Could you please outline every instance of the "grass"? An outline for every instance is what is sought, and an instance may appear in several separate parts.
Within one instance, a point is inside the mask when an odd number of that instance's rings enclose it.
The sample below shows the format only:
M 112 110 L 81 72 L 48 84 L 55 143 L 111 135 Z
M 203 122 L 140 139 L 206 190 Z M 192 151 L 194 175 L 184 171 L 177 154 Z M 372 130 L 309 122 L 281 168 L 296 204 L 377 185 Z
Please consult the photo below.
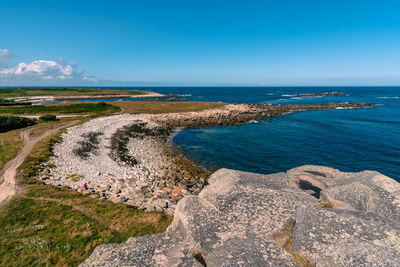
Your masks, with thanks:
M 133 90 L 122 90 L 104 89 L 96 88 L 98 89 L 80 88 L 17 88 L 15 89 L 0 89 L 0 98 L 22 97 L 35 96 L 77 96 L 90 95 L 94 96 L 94 95 L 98 96 L 105 95 L 141 95 L 147 93 L 143 91 Z
M 285 243 L 283 246 L 283 250 L 284 249 L 292 256 L 294 261 L 301 267 L 313 267 L 314 265 L 305 257 L 293 251 L 293 242 L 292 238 L 289 238 Z
M 20 130 L 15 130 L 7 132 L 3 133 L 0 133 L 0 170 L 1 170 L 6 162 L 14 158 L 22 147 L 23 143 L 20 137 Z
M 96 114 L 105 115 L 114 113 L 120 111 L 120 108 L 116 106 L 108 104 L 101 104 L 99 103 L 90 103 L 68 104 L 44 105 L 22 106 L 0 106 L 0 114 L 26 115 L 32 115 L 55 114 Z
M 112 104 L 119 107 L 126 113 L 137 114 L 144 113 L 157 114 L 162 113 L 181 112 L 200 111 L 208 109 L 220 108 L 227 104 L 222 103 L 208 102 L 143 102 L 135 101 L 131 102 L 117 101 Z
M 66 188 L 46 185 L 39 181 L 34 177 L 37 173 L 37 167 L 41 162 L 46 162 L 51 154 L 50 149 L 53 144 L 60 141 L 60 136 L 63 131 L 59 132 L 41 140 L 35 147 L 32 153 L 20 167 L 18 181 L 24 188 L 24 193 L 20 196 L 16 197 L 8 204 L 0 208 L 0 266 L 24 266 L 28 265 L 41 266 L 75 266 L 79 264 L 89 256 L 95 247 L 101 244 L 126 241 L 128 237 L 163 232 L 170 223 L 173 217 L 159 212 L 144 212 L 123 204 L 115 204 L 109 201 L 92 198 Z M 56 127 L 49 122 L 48 127 Z
M 14 198 L 8 205 L 2 208 L 0 215 L 0 266 L 47 266 L 51 265 L 60 266 L 77 266 L 89 256 L 95 247 L 101 244 L 127 241 L 128 237 L 156 233 L 164 231 L 171 221 L 171 216 L 156 212 L 144 212 L 123 204 L 117 204 L 86 197 L 80 194 L 61 188 L 37 184 L 29 186 L 27 197 Z
M 333 208 L 333 204 L 331 202 L 327 201 L 328 202 L 319 201 L 323 208 Z

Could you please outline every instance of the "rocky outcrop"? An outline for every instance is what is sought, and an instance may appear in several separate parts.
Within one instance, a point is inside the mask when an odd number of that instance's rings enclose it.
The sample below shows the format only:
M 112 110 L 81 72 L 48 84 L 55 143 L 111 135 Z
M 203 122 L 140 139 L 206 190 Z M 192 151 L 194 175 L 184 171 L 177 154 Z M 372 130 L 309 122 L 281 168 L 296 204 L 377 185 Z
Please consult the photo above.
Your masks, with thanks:
M 374 104 L 368 103 L 361 103 L 355 102 L 351 103 L 347 102 L 342 102 L 340 103 L 308 104 L 279 105 L 265 104 L 230 104 L 221 109 L 217 109 L 201 112 L 193 112 L 179 113 L 159 115 L 152 119 L 156 122 L 170 128 L 184 127 L 199 128 L 209 126 L 221 126 L 238 125 L 260 118 L 269 118 L 297 111 L 312 110 L 339 109 L 346 109 L 370 107 L 374 106 Z
M 103 245 L 97 248 L 81 266 L 294 266 L 298 265 L 333 266 L 400 266 L 400 185 L 393 180 L 376 172 L 368 171 L 357 173 L 346 173 L 326 167 L 310 166 L 303 166 L 284 173 L 265 175 L 222 169 L 213 174 L 210 178 L 207 185 L 198 196 L 189 196 L 182 199 L 177 205 L 173 221 L 166 233 L 129 239 L 126 243 Z
M 334 96 L 345 96 L 345 94 L 344 93 L 335 91 L 336 92 L 330 92 L 318 93 L 302 94 L 297 94 L 296 97 L 317 97 Z

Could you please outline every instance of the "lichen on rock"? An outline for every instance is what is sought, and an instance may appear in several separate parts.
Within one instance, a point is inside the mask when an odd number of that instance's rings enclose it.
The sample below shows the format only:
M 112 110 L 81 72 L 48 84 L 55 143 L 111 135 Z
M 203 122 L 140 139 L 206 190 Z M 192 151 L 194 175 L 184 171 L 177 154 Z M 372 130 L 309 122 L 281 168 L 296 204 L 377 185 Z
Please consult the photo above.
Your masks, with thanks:
M 172 223 L 165 234 L 130 239 L 125 243 L 99 246 L 81 266 L 112 266 L 116 264 L 126 266 L 303 266 L 400 266 L 400 227 L 397 222 L 400 218 L 399 203 L 400 185 L 393 180 L 376 172 L 345 173 L 331 168 L 316 166 L 303 166 L 284 173 L 265 175 L 222 169 L 211 175 L 207 185 L 198 196 L 185 197 L 177 205 Z M 307 181 L 320 190 L 320 199 L 316 198 L 312 190 L 301 188 L 300 181 Z M 332 202 L 333 208 L 326 209 L 320 203 L 322 199 Z M 340 189 L 343 194 L 335 194 Z M 286 246 L 290 242 L 290 251 Z

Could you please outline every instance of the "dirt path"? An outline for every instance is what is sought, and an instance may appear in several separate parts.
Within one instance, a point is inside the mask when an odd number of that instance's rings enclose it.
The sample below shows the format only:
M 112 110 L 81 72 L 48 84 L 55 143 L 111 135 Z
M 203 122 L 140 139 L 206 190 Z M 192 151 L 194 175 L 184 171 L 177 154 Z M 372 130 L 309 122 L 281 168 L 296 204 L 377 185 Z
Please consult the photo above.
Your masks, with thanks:
M 18 167 L 22 164 L 25 159 L 32 151 L 35 145 L 42 139 L 54 133 L 63 128 L 72 126 L 74 124 L 79 121 L 72 121 L 68 123 L 54 129 L 49 130 L 40 136 L 35 138 L 31 138 L 30 134 L 33 129 L 29 129 L 21 132 L 24 143 L 23 147 L 15 158 L 6 163 L 3 169 L 0 174 L 1 175 L 0 194 L 0 204 L 1 204 L 12 197 L 17 193 L 17 186 L 16 179 L 17 171 Z

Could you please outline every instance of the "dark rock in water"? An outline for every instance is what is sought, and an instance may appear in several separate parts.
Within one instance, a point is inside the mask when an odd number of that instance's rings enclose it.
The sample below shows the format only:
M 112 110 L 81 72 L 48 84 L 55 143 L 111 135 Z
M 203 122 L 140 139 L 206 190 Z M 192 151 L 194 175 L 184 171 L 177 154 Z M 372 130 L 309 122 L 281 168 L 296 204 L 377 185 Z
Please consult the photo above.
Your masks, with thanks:
M 322 93 L 318 93 L 302 94 L 297 94 L 296 97 L 316 97 L 333 96 L 345 96 L 345 94 L 341 92 L 326 92 Z
M 213 174 L 208 181 L 207 185 L 198 196 L 185 197 L 177 205 L 174 218 L 166 233 L 129 239 L 126 243 L 99 246 L 81 266 L 284 266 L 294 266 L 307 263 L 317 266 L 400 266 L 400 226 L 398 222 L 400 218 L 400 185 L 391 179 L 376 172 L 368 171 L 357 173 L 346 173 L 326 167 L 310 166 L 303 166 L 284 173 L 265 175 L 222 169 Z M 332 208 L 325 208 L 320 202 L 329 203 Z

